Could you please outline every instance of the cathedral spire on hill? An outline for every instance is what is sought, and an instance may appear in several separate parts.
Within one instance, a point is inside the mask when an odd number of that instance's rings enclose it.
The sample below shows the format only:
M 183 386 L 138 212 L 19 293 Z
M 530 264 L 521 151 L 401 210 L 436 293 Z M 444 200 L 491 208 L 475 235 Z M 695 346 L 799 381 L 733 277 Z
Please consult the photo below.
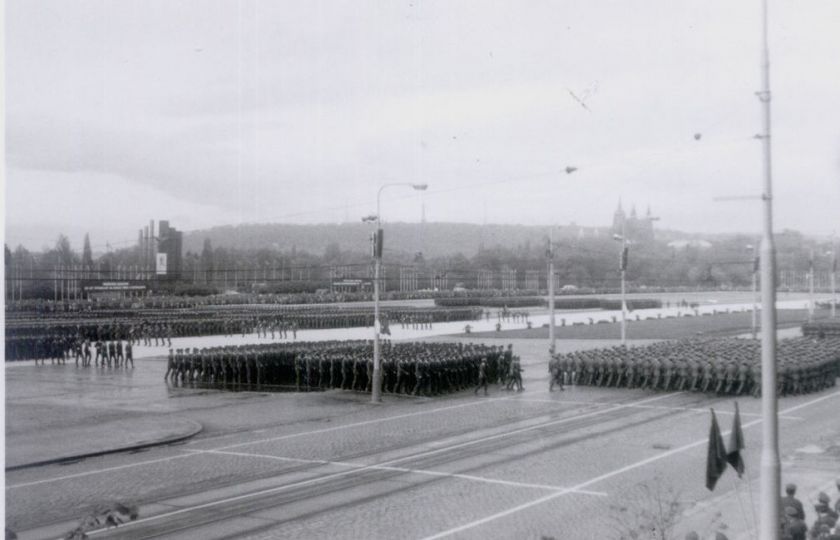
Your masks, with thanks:
M 653 217 L 651 213 L 650 205 L 647 206 L 647 211 L 645 217 L 638 217 L 637 214 L 635 204 L 631 206 L 631 212 L 629 218 L 624 212 L 621 198 L 619 198 L 618 205 L 613 217 L 612 234 L 625 234 L 629 241 L 644 243 L 652 242 L 654 238 L 653 222 L 658 218 Z

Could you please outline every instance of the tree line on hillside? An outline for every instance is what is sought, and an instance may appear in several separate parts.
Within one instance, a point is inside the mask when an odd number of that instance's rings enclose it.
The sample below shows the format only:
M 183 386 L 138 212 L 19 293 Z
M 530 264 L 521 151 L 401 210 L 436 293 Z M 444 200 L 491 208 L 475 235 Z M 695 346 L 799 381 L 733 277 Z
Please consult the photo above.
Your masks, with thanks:
M 369 279 L 372 275 L 370 250 L 344 246 L 336 241 L 328 242 L 320 252 L 296 248 L 214 247 L 210 238 L 205 238 L 199 250 L 187 249 L 183 256 L 183 273 L 177 282 L 158 283 L 156 287 L 189 294 L 207 294 L 231 289 L 272 292 L 310 292 L 342 279 Z M 527 241 L 514 246 L 480 246 L 472 256 L 457 251 L 432 257 L 422 252 L 410 252 L 386 235 L 384 282 L 389 290 L 410 289 L 496 288 L 544 291 L 546 287 L 547 263 L 547 242 Z M 626 279 L 634 288 L 750 288 L 752 280 L 755 254 L 748 246 L 756 241 L 747 235 L 732 235 L 706 247 L 688 246 L 677 249 L 662 241 L 631 245 Z M 142 256 L 138 248 L 124 248 L 93 256 L 87 234 L 81 252 L 75 250 L 66 236 L 60 234 L 53 247 L 34 253 L 20 246 L 12 250 L 5 245 L 6 288 L 16 298 L 53 298 L 57 292 L 57 277 L 80 279 L 135 279 L 147 277 L 141 272 Z M 603 236 L 592 238 L 564 238 L 554 243 L 556 284 L 603 290 L 617 288 L 620 276 L 618 266 L 621 244 Z M 795 232 L 777 234 L 777 270 L 809 271 L 811 252 L 819 254 L 814 262 L 816 271 L 826 273 L 831 271 L 830 243 L 810 240 Z

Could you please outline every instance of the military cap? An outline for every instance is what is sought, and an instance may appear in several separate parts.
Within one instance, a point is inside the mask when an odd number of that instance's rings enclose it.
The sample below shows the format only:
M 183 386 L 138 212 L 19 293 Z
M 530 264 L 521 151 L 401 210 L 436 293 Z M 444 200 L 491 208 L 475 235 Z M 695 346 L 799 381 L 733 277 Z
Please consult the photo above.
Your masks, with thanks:
M 790 483 L 786 485 L 785 489 L 786 493 L 791 494 L 795 493 L 796 489 L 796 485 L 792 483 Z

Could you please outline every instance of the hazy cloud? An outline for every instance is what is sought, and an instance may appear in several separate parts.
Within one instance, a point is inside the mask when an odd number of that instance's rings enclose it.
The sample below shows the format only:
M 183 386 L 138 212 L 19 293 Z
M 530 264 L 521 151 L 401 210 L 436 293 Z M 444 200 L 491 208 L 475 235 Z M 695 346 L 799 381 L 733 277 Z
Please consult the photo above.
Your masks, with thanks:
M 271 221 L 309 222 L 351 220 L 374 210 L 376 187 L 387 181 L 425 181 L 432 187 L 423 196 L 428 219 L 445 221 L 608 224 L 619 195 L 643 208 L 650 204 L 664 227 L 697 231 L 758 230 L 757 205 L 712 202 L 717 195 L 758 193 L 761 179 L 760 145 L 751 137 L 761 129 L 760 107 L 753 93 L 760 86 L 758 2 L 515 2 L 309 2 L 293 4 L 263 1 L 11 2 L 7 4 L 7 233 L 10 241 L 39 247 L 63 230 L 99 230 L 113 241 L 132 241 L 145 219 L 167 219 L 186 229 L 221 223 Z M 836 228 L 836 210 L 840 201 L 840 110 L 834 105 L 840 90 L 840 38 L 833 23 L 840 19 L 840 4 L 827 0 L 801 5 L 789 0 L 770 0 L 777 227 L 824 233 Z M 419 194 L 387 193 L 387 220 L 419 220 Z M 96 208 L 119 208 L 129 195 L 131 212 L 97 213 Z M 572 176 L 563 172 L 568 164 L 579 168 Z M 585 109 L 570 93 L 585 100 Z

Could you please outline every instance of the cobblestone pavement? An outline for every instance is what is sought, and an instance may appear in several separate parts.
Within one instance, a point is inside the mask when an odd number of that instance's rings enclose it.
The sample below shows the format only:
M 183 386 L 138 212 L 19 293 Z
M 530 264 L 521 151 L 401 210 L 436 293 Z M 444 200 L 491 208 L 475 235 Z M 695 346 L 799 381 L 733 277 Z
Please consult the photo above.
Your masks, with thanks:
M 730 538 L 738 538 L 754 522 L 749 507 L 757 502 L 760 431 L 758 399 L 740 400 L 745 429 L 747 474 L 740 482 L 730 470 L 713 494 L 703 487 L 709 407 L 715 407 L 723 430 L 729 429 L 733 400 L 688 393 L 659 394 L 627 389 L 572 388 L 549 394 L 543 343 L 522 339 L 513 343 L 525 366 L 525 393 L 506 392 L 492 387 L 490 397 L 476 397 L 470 392 L 434 399 L 388 396 L 383 405 L 371 406 L 365 394 L 343 392 L 283 393 L 232 392 L 167 386 L 163 381 L 163 359 L 143 359 L 133 372 L 88 372 L 70 366 L 38 368 L 29 364 L 9 367 L 29 395 L 40 393 L 43 406 L 76 408 L 76 422 L 103 410 L 112 418 L 139 412 L 176 415 L 203 423 L 205 431 L 185 444 L 92 458 L 78 463 L 9 472 L 6 476 L 6 523 L 23 538 L 57 538 L 94 506 L 118 501 L 140 504 L 140 520 L 96 535 L 131 538 L 158 536 L 170 538 L 538 538 L 542 535 L 564 538 L 608 537 L 621 520 L 641 512 L 640 485 L 676 490 L 686 509 L 677 532 L 726 526 Z M 833 413 L 840 402 L 840 391 L 781 399 L 780 439 L 785 467 L 783 481 L 797 481 L 805 503 L 835 477 L 840 428 Z M 603 346 L 604 342 L 563 342 L 563 348 Z M 57 424 L 46 415 L 45 431 Z

